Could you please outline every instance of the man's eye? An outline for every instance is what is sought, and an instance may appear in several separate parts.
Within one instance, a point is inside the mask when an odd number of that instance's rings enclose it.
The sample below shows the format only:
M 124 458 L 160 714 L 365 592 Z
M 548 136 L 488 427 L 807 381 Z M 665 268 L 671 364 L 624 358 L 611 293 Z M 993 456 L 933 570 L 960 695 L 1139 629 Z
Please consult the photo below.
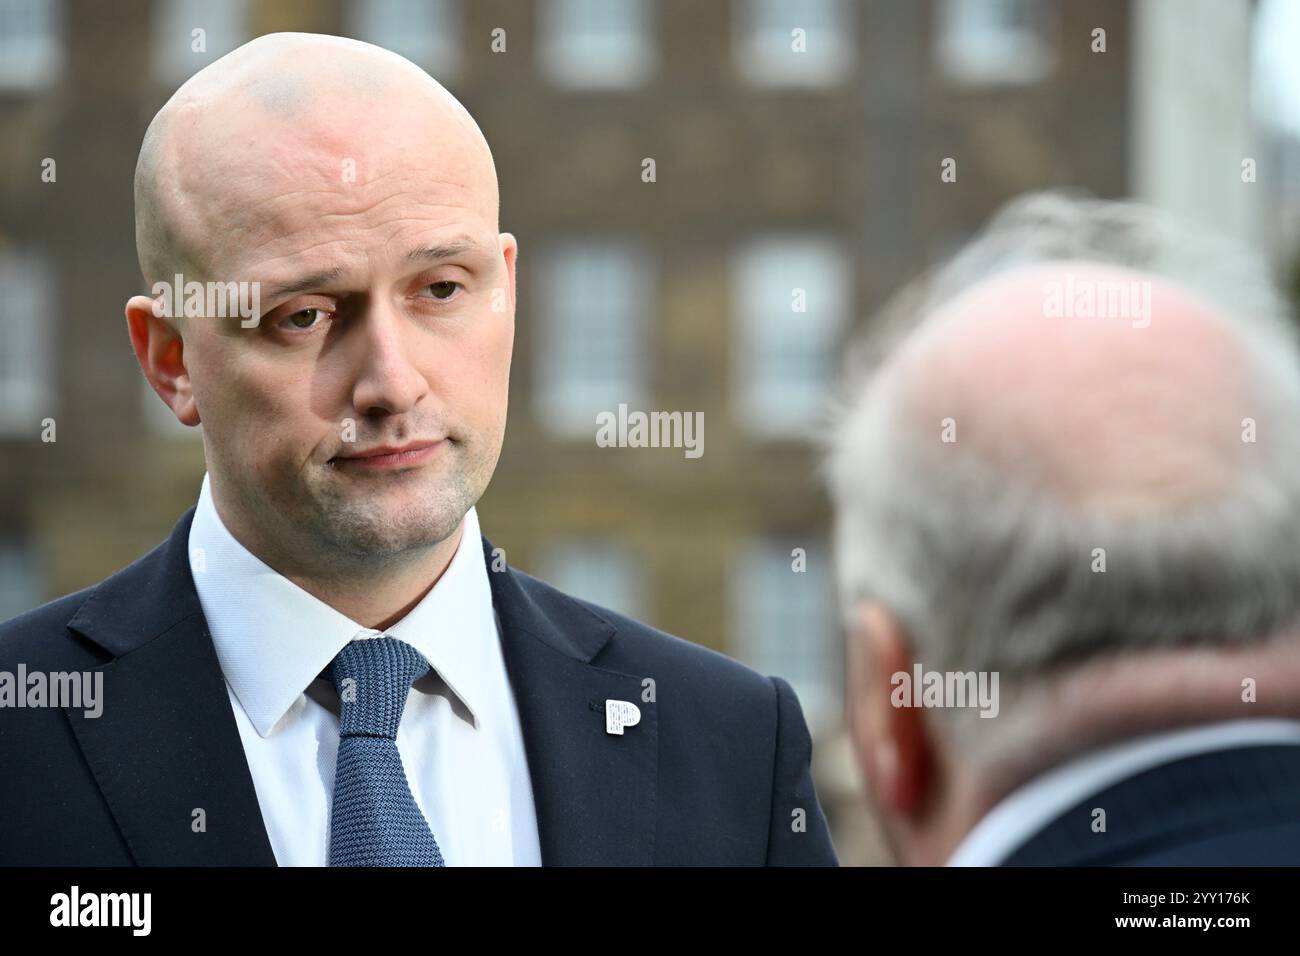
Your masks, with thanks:
M 424 287 L 431 292 L 434 298 L 441 300 L 446 300 L 451 298 L 460 286 L 460 283 L 449 280 L 439 281 Z
M 285 317 L 280 324 L 289 323 L 293 328 L 302 329 L 311 329 L 316 323 L 316 318 L 328 315 L 326 310 L 314 307 L 300 310 Z

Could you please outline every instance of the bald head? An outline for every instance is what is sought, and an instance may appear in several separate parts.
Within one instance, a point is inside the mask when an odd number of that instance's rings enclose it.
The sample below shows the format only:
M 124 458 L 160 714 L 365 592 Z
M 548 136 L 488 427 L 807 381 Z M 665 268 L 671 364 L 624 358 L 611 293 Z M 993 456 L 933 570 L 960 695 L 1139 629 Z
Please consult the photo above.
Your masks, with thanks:
M 294 209 L 281 198 L 307 188 L 339 192 L 344 214 L 367 203 L 367 187 L 387 177 L 427 174 L 496 224 L 499 210 L 499 193 L 491 151 L 473 118 L 449 92 L 418 67 L 397 54 L 363 42 L 327 35 L 280 33 L 254 39 L 201 70 L 180 87 L 156 115 L 144 137 L 135 177 L 137 248 L 142 271 L 148 284 L 180 272 L 205 278 L 234 278 L 247 261 L 238 254 L 295 230 Z
M 896 394 L 896 427 L 938 435 L 941 422 L 952 421 L 951 441 L 936 445 L 945 457 L 968 456 L 1034 487 L 1066 506 L 1089 505 L 1117 516 L 1158 506 L 1171 508 L 1224 495 L 1241 472 L 1249 449 L 1241 440 L 1242 420 L 1259 414 L 1243 345 L 1213 305 L 1182 287 L 1148 274 L 1087 261 L 1044 262 L 995 275 L 948 302 L 906 341 L 884 372 Z

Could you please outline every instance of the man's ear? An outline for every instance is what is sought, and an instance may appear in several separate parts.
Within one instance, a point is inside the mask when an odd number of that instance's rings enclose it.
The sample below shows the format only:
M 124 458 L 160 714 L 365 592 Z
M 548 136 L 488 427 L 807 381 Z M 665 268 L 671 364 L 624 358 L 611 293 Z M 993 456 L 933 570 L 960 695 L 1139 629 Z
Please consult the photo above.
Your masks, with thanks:
M 499 237 L 501 250 L 506 266 L 508 282 L 510 312 L 512 316 L 515 312 L 516 294 L 516 271 L 518 248 L 517 238 L 511 233 L 501 233 Z
M 181 335 L 170 319 L 154 315 L 155 299 L 142 295 L 135 295 L 128 300 L 125 311 L 131 343 L 138 362 L 146 378 L 155 391 L 172 410 L 181 423 L 193 427 L 201 422 L 192 392 L 190 380 L 184 361 L 184 347 Z
M 935 755 L 921 708 L 913 706 L 911 687 L 913 676 L 913 654 L 909 638 L 899 619 L 880 603 L 868 602 L 861 606 L 849 634 L 847 658 L 850 732 L 855 754 L 877 806 L 886 813 L 912 818 L 923 809 L 932 784 Z

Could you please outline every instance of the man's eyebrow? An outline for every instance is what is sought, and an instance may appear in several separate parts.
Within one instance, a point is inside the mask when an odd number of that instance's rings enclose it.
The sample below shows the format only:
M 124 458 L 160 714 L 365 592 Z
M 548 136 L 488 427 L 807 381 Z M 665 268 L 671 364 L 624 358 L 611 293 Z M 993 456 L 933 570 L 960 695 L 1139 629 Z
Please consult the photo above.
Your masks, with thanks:
M 335 268 L 315 273 L 295 279 L 269 284 L 262 292 L 262 296 L 269 300 L 277 299 L 287 295 L 310 291 L 317 289 L 339 279 L 342 274 L 340 266 Z M 464 236 L 444 243 L 417 247 L 407 254 L 408 261 L 439 261 L 469 252 L 481 252 L 481 246 L 470 237 Z
M 271 284 L 261 293 L 266 299 L 277 299 L 283 296 L 317 289 L 337 280 L 342 274 L 340 266 L 335 268 L 315 273 L 295 279 Z
M 467 235 L 444 243 L 418 247 L 410 251 L 407 256 L 408 261 L 438 261 L 454 257 L 469 252 L 480 252 L 481 246 Z

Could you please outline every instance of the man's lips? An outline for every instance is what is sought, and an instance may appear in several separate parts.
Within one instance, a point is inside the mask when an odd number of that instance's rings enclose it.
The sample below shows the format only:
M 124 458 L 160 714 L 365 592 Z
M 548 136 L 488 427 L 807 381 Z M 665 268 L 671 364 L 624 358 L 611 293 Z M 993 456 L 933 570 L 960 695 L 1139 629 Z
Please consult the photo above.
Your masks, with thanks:
M 445 440 L 436 441 L 415 441 L 402 446 L 378 446 L 348 455 L 340 455 L 331 460 L 332 463 L 371 469 L 376 468 L 392 468 L 409 467 L 424 463 L 444 444 Z

